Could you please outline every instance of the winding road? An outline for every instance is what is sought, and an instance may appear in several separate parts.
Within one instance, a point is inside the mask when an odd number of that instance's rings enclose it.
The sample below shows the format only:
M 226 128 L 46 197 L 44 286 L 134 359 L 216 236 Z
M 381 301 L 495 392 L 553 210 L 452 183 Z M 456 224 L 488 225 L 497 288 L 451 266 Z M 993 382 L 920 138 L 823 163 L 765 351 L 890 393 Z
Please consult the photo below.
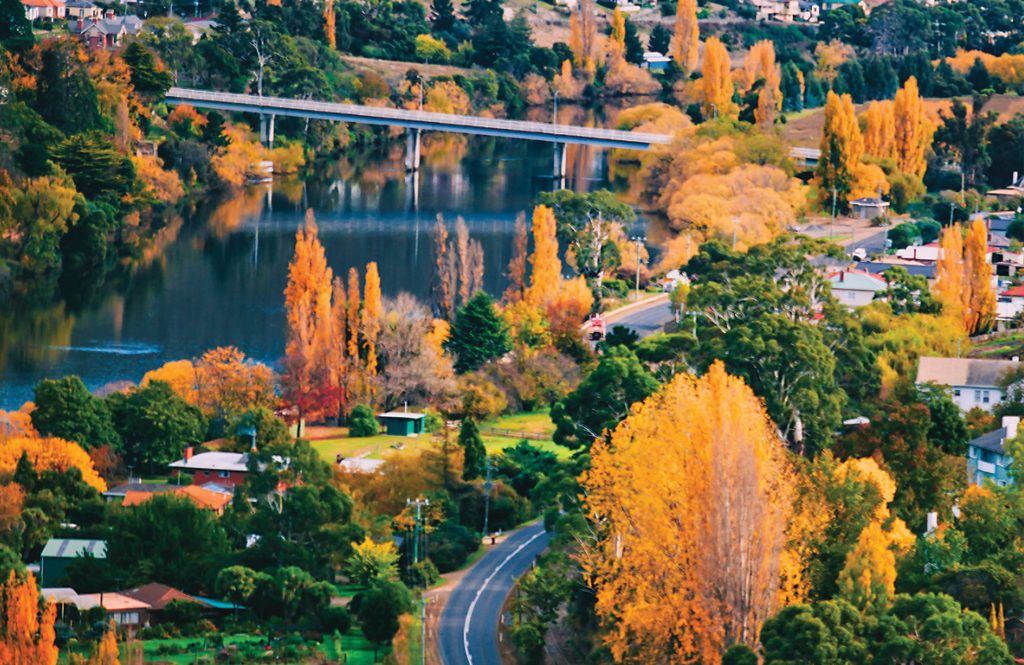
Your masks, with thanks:
M 674 318 L 669 303 L 668 294 L 665 294 L 624 307 L 604 315 L 608 331 L 617 326 L 624 326 L 637 332 L 641 338 L 662 330 L 665 325 Z
M 483 556 L 463 578 L 448 597 L 438 628 L 437 642 L 442 662 L 446 665 L 499 665 L 502 661 L 498 646 L 498 625 L 504 603 L 516 579 L 527 572 L 538 555 L 546 549 L 551 536 L 544 530 L 543 521 L 537 521 L 518 530 Z

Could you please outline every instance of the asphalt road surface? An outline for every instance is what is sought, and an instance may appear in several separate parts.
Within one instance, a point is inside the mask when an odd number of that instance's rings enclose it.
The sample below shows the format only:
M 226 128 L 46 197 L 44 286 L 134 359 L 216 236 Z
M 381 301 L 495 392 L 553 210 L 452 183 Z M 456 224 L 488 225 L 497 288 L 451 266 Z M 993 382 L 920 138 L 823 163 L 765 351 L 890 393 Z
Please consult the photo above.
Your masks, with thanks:
M 643 307 L 639 307 L 620 316 L 613 317 L 607 324 L 608 332 L 617 326 L 624 326 L 637 332 L 641 338 L 661 331 L 665 325 L 673 319 L 673 315 L 667 300 L 662 300 Z
M 444 665 L 500 665 L 501 661 L 497 639 L 497 630 L 503 604 L 516 579 L 526 573 L 537 556 L 546 549 L 551 536 L 544 529 L 542 520 L 527 526 L 510 535 L 505 541 L 493 547 L 462 579 L 449 596 L 438 627 L 438 647 Z

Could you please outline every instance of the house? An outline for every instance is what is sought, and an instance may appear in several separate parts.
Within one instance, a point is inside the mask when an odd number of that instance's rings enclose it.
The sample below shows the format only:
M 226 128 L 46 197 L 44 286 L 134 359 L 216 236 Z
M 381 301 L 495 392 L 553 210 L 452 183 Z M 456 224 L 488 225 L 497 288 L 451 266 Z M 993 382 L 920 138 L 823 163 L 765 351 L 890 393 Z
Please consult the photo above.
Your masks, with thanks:
M 804 22 L 813 23 L 817 23 L 820 19 L 820 6 L 814 2 L 801 1 L 799 4 L 799 19 Z
M 20 0 L 24 8 L 26 17 L 30 21 L 52 21 L 62 19 L 66 16 L 66 8 L 64 0 Z
M 220 485 L 234 487 L 243 483 L 248 472 L 249 457 L 248 453 L 217 452 L 206 452 L 195 455 L 193 447 L 187 447 L 183 458 L 170 464 L 170 469 L 191 474 L 193 485 L 200 485 L 207 482 L 213 482 Z
M 800 0 L 752 0 L 751 4 L 756 8 L 755 20 L 764 21 L 793 22 L 801 17 Z
M 1013 485 L 1013 480 L 1009 473 L 1010 458 L 1005 449 L 1006 442 L 1016 438 L 1021 418 L 1016 416 L 1004 416 L 1001 423 L 1002 427 L 971 440 L 968 444 L 967 462 L 968 482 L 981 486 L 986 480 L 1001 486 Z
M 882 217 L 886 215 L 890 204 L 888 202 L 876 197 L 862 197 L 854 200 L 850 202 L 851 212 L 851 216 L 861 219 L 873 219 L 877 217 Z
M 1020 367 L 1019 359 L 1005 360 L 962 358 L 920 357 L 918 371 L 915 383 L 919 386 L 930 383 L 950 388 L 952 399 L 962 411 L 966 412 L 976 407 L 988 412 L 1003 399 L 1002 382 L 1008 373 Z
M 116 16 L 112 10 L 108 10 L 102 18 L 90 19 L 78 17 L 68 22 L 68 29 L 70 34 L 77 36 L 84 41 L 89 48 L 114 48 L 122 45 L 126 37 L 138 34 L 142 28 L 142 20 L 135 15 Z
M 665 71 L 672 60 L 670 56 L 665 55 L 658 52 L 646 51 L 643 56 L 642 68 L 649 70 L 652 73 L 660 73 Z
M 89 0 L 67 0 L 66 5 L 66 17 L 70 19 L 75 19 L 80 18 L 92 20 L 99 20 L 103 15 L 103 10 L 95 4 Z
M 1004 321 L 1011 321 L 1017 318 L 1024 309 L 1024 285 L 1017 285 L 999 293 L 997 297 L 997 319 Z
M 943 256 L 943 251 L 937 242 L 933 242 L 920 246 L 909 246 L 895 252 L 896 256 L 901 259 L 934 264 Z
M 161 613 L 170 603 L 175 601 L 196 603 L 204 610 L 213 609 L 211 605 L 195 597 L 167 585 L 156 583 L 151 583 L 136 588 L 120 591 L 119 594 L 146 604 L 149 608 L 143 616 L 143 625 L 159 622 Z
M 139 479 L 133 478 L 128 482 L 108 489 L 103 495 L 108 501 L 115 502 L 120 502 L 124 500 L 129 492 L 140 494 L 162 493 L 173 489 L 177 486 L 163 483 L 144 483 Z
M 870 304 L 875 298 L 877 294 L 887 289 L 888 285 L 885 279 L 868 272 L 856 270 L 844 269 L 829 274 L 828 278 L 831 285 L 832 293 L 839 302 L 852 310 Z
M 101 540 L 51 538 L 44 547 L 41 554 L 40 567 L 40 586 L 45 587 L 52 587 L 64 577 L 67 569 L 71 562 L 78 558 L 89 556 L 99 559 L 106 559 L 107 542 Z
M 339 457 L 337 464 L 341 470 L 350 473 L 372 474 L 377 472 L 386 460 L 378 459 L 372 459 L 363 457 L 343 458 Z
M 929 263 L 913 261 L 860 261 L 855 264 L 856 271 L 857 270 L 875 275 L 883 275 L 887 270 L 898 267 L 905 269 L 909 275 L 923 277 L 930 282 L 935 279 L 937 271 L 937 267 L 935 263 Z
M 148 604 L 134 598 L 116 592 L 103 592 L 92 594 L 78 594 L 76 606 L 80 611 L 100 607 L 105 609 L 109 618 L 114 620 L 118 627 L 132 633 L 136 629 L 146 625 L 149 619 L 148 614 L 150 608 Z
M 424 432 L 425 420 L 425 414 L 421 413 L 405 412 L 389 412 L 378 415 L 378 419 L 388 435 L 395 436 L 415 436 Z
M 222 515 L 227 506 L 231 503 L 232 494 L 206 488 L 205 486 L 189 485 L 180 487 L 171 486 L 171 488 L 162 492 L 137 492 L 129 490 L 122 502 L 122 506 L 127 507 L 140 505 L 158 494 L 172 494 L 189 500 L 202 510 L 210 510 L 218 515 Z

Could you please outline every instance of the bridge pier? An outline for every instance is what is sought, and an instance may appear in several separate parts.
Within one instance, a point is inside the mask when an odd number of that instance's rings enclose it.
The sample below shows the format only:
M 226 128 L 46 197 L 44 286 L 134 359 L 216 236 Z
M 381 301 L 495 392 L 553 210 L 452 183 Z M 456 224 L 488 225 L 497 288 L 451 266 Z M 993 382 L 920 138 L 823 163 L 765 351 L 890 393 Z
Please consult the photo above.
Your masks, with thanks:
M 406 140 L 407 144 L 406 151 L 406 170 L 409 172 L 417 172 L 420 170 L 421 156 L 421 130 L 410 128 L 406 130 Z
M 263 144 L 268 147 L 273 147 L 275 128 L 275 123 L 276 115 L 272 114 L 260 114 L 260 139 Z
M 554 189 L 565 189 L 566 164 L 566 144 L 557 142 L 553 144 L 553 178 L 555 181 Z

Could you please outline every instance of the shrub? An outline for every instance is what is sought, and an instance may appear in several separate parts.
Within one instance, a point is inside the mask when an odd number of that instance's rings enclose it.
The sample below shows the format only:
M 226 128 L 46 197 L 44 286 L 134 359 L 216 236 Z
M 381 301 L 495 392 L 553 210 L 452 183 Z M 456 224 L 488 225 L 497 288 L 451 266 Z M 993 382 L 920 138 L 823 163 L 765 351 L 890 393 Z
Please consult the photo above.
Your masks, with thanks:
M 321 626 L 324 632 L 335 632 L 343 634 L 348 632 L 352 625 L 352 617 L 351 613 L 347 608 L 339 606 L 331 606 L 320 612 L 319 615 Z
M 353 437 L 368 437 L 377 435 L 379 432 L 379 424 L 372 409 L 365 405 L 357 405 L 352 411 L 349 417 L 349 434 Z
M 410 566 L 404 571 L 402 576 L 405 583 L 412 587 L 426 588 L 432 585 L 440 579 L 439 571 L 436 565 L 430 559 L 426 559 Z

